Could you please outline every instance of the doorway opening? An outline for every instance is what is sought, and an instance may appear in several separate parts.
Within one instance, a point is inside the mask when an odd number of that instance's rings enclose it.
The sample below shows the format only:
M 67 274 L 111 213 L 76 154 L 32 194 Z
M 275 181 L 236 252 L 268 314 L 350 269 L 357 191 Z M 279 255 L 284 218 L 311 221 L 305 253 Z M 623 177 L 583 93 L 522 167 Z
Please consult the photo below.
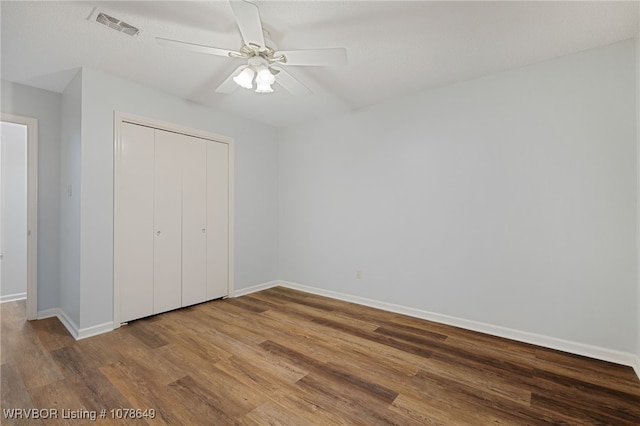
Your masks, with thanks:
M 37 119 L 6 114 L 1 114 L 0 119 L 1 130 L 0 145 L 0 302 L 4 302 L 26 298 L 27 320 L 37 319 L 37 123 Z

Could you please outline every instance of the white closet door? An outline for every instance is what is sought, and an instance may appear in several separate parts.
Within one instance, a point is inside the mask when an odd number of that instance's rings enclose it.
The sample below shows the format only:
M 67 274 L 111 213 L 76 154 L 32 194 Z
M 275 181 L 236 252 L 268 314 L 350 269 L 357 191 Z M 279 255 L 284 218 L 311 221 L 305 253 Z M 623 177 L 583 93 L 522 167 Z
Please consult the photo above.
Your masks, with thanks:
M 223 143 L 209 142 L 207 146 L 207 299 L 214 299 L 228 295 L 228 281 L 229 273 L 228 269 L 229 259 L 228 251 L 229 237 L 229 174 L 228 145 Z
M 182 306 L 187 306 L 207 300 L 206 274 L 207 250 L 207 223 L 206 219 L 207 199 L 206 187 L 207 179 L 207 157 L 206 140 L 182 135 L 181 142 L 182 164 L 183 168 L 182 193 Z
M 170 132 L 155 130 L 155 156 L 154 225 L 154 314 L 182 307 L 181 294 L 181 276 L 182 202 L 182 177 L 181 156 L 182 146 L 179 135 Z
M 119 321 L 124 322 L 153 314 L 154 261 L 153 256 L 154 239 L 153 234 L 154 129 L 123 122 L 121 129 L 120 145 L 118 152 L 115 188 L 115 223 L 114 246 L 114 278 L 119 294 Z

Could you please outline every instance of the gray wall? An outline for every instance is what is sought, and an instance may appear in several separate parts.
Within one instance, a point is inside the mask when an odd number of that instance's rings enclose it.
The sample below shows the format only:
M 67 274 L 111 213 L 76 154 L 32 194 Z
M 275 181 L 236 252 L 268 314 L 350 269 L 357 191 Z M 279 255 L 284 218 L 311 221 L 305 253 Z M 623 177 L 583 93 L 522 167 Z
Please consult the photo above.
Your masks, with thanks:
M 60 241 L 59 255 L 60 261 L 60 307 L 78 327 L 80 323 L 80 307 L 81 235 L 81 139 L 82 73 L 79 71 L 65 89 L 62 95 L 62 117 L 60 167 Z
M 59 188 L 60 160 L 59 156 L 60 148 L 60 127 L 61 119 L 60 115 L 61 95 L 47 91 L 9 82 L 2 80 L 1 85 L 1 111 L 5 113 L 29 117 L 38 119 L 39 149 L 38 172 L 38 311 L 59 307 L 59 261 L 58 257 L 59 237 Z
M 629 353 L 636 352 L 637 318 L 636 188 L 635 43 L 631 40 L 523 68 L 401 98 L 362 110 L 281 131 L 279 149 L 279 277 L 284 280 L 361 297 Z M 355 269 L 362 269 L 363 280 L 355 280 Z
M 277 134 L 275 129 L 192 103 L 152 89 L 90 69 L 83 69 L 82 73 L 81 212 L 81 296 L 80 329 L 112 321 L 113 314 L 113 119 L 115 110 L 224 135 L 234 138 L 234 180 L 235 288 L 240 289 L 277 279 L 277 251 L 274 246 L 277 239 Z

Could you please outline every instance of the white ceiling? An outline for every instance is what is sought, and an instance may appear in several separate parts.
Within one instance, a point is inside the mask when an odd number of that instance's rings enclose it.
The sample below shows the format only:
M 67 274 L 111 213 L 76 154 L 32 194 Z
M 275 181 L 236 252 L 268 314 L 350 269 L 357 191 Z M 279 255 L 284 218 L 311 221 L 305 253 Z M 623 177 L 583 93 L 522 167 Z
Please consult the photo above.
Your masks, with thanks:
M 47 2 L 1 1 L 1 75 L 4 79 L 61 93 L 79 66 L 85 66 L 150 86 L 193 101 L 278 127 L 283 127 L 329 114 L 364 107 L 386 99 L 529 64 L 634 37 L 638 34 L 640 2 L 537 2 L 317 1 L 257 1 L 264 26 L 279 50 L 332 47 L 346 47 L 349 59 L 348 66 L 325 68 L 289 67 L 288 71 L 312 89 L 312 95 L 295 98 L 277 86 L 274 94 L 259 94 L 240 88 L 227 96 L 213 91 L 242 61 L 190 52 L 158 45 L 154 37 L 159 36 L 234 50 L 241 48 L 241 40 L 230 5 L 225 1 L 134 2 L 130 1 L 101 2 L 95 1 Z M 132 39 L 86 19 L 95 7 L 142 29 L 141 35 Z

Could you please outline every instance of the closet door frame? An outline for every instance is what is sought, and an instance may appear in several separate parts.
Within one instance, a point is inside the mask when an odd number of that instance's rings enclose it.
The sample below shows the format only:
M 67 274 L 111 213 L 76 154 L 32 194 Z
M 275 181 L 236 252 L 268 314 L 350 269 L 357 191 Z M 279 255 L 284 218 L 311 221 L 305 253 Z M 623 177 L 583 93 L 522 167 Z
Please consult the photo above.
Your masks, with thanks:
M 233 215 L 234 173 L 233 167 L 234 161 L 234 140 L 227 136 L 183 126 L 173 123 L 153 119 L 120 111 L 114 111 L 114 192 L 113 196 L 114 240 L 118 226 L 116 222 L 117 200 L 115 192 L 117 178 L 119 174 L 119 158 L 121 158 L 123 146 L 121 138 L 121 128 L 124 123 L 144 126 L 160 130 L 182 134 L 214 142 L 227 144 L 228 148 L 228 252 L 228 298 L 234 294 L 233 257 L 234 234 Z M 114 306 L 114 329 L 122 325 L 120 313 L 120 292 L 119 283 L 114 280 Z M 115 260 L 115 243 L 113 256 Z

